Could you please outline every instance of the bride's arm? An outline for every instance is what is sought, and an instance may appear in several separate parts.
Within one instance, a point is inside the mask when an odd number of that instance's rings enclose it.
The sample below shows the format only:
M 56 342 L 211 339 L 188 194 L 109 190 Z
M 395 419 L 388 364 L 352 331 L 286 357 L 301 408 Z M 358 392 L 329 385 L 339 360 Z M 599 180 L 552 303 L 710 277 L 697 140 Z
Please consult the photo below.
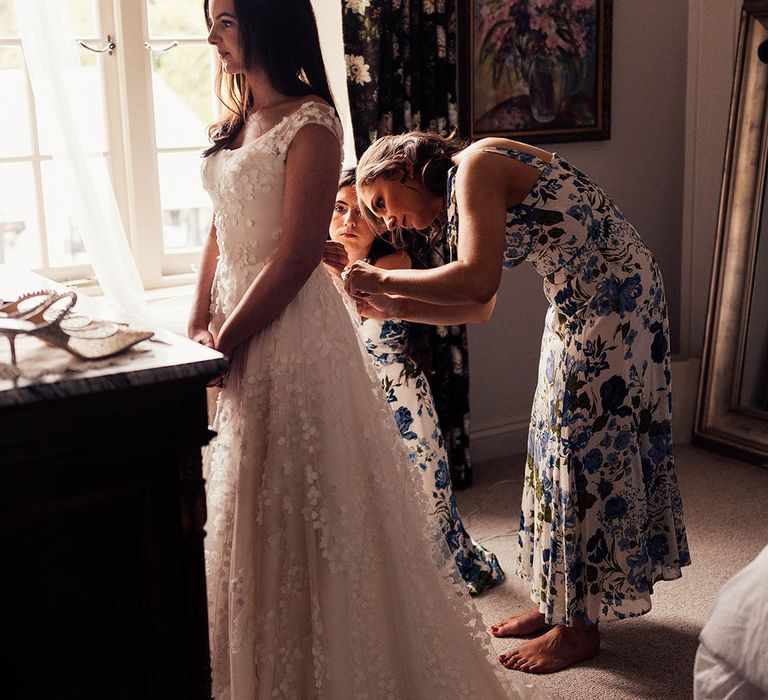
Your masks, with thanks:
M 217 348 L 227 356 L 238 345 L 260 331 L 281 313 L 299 291 L 320 262 L 335 198 L 340 167 L 340 151 L 338 141 L 326 127 L 316 124 L 308 124 L 300 129 L 292 141 L 287 151 L 281 240 L 278 248 L 223 325 L 217 339 Z
M 203 248 L 187 329 L 189 338 L 201 344 L 213 347 L 214 343 L 213 337 L 209 329 L 211 292 L 216 269 L 219 252 L 216 236 L 216 227 L 212 220 Z

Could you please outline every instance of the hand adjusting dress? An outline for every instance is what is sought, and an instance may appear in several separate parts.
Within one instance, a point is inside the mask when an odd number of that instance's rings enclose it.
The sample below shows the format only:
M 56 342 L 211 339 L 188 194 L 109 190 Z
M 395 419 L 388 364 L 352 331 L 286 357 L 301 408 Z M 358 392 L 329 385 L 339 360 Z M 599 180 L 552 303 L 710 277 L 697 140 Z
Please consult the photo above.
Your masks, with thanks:
M 504 270 L 528 260 L 544 279 L 544 292 L 550 303 L 545 323 L 538 378 L 529 431 L 527 463 L 519 532 L 518 573 L 530 582 L 530 595 L 550 624 L 617 619 L 643 614 L 651 609 L 650 596 L 656 581 L 678 578 L 690 561 L 672 449 L 669 337 L 665 296 L 659 267 L 637 233 L 600 187 L 556 154 L 549 164 L 527 153 L 499 148 L 484 148 L 489 152 L 513 158 L 540 169 L 540 177 L 525 201 L 507 211 Z M 449 236 L 461 235 L 455 201 L 454 170 L 448 177 Z
M 206 455 L 209 515 L 206 554 L 214 692 L 217 699 L 266 698 L 347 700 L 526 697 L 531 692 L 523 685 L 505 690 L 493 664 L 488 637 L 449 555 L 439 548 L 438 527 L 426 517 L 428 506 L 378 385 L 374 384 L 349 314 L 329 274 L 320 266 L 276 320 L 235 351 L 226 386 L 220 394 L 215 425 L 218 435 Z M 308 123 L 324 125 L 340 138 L 340 126 L 331 108 L 308 101 L 262 137 L 234 151 L 223 150 L 203 161 L 202 179 L 213 201 L 220 254 L 212 294 L 212 326 L 216 331 L 280 245 L 286 153 L 295 134 Z

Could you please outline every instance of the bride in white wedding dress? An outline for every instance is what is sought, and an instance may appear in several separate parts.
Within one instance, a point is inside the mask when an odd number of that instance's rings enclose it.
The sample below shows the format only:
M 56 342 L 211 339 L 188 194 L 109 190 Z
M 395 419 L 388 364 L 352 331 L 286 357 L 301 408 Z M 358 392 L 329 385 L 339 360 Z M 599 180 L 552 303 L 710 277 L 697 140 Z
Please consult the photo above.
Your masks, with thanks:
M 436 525 L 428 521 L 427 505 L 387 408 L 369 371 L 346 307 L 320 260 L 339 175 L 341 132 L 326 82 L 310 0 L 211 0 L 206 3 L 210 42 L 216 47 L 229 91 L 229 115 L 211 130 L 214 143 L 203 161 L 202 176 L 216 213 L 204 251 L 189 328 L 190 338 L 219 348 L 232 362 L 219 398 L 215 426 L 218 435 L 205 456 L 209 511 L 206 556 L 214 693 L 217 699 L 270 698 L 348 700 L 394 698 L 421 700 L 521 698 L 535 695 L 525 684 L 513 685 L 492 656 L 489 638 L 447 551 L 442 553 Z

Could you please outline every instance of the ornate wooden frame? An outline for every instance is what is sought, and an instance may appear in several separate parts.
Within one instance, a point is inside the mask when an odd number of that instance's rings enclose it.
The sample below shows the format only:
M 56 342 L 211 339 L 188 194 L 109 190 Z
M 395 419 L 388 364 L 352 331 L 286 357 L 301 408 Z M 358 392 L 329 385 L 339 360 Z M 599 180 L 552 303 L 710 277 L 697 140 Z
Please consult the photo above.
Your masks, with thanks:
M 768 155 L 768 65 L 758 59 L 758 47 L 768 39 L 768 0 L 745 0 L 742 9 L 715 248 L 697 412 L 694 435 L 696 441 L 710 447 L 768 464 L 768 413 L 742 404 L 740 394 L 757 246 L 763 213 Z
M 611 100 L 613 0 L 595 0 L 598 18 L 595 87 L 595 103 L 596 123 L 592 126 L 543 126 L 533 129 L 503 130 L 477 130 L 473 93 L 475 70 L 473 40 L 473 13 L 476 5 L 486 0 L 462 0 L 458 5 L 458 51 L 457 55 L 459 132 L 462 137 L 474 140 L 490 136 L 498 136 L 520 140 L 533 144 L 588 140 L 608 140 L 611 134 Z

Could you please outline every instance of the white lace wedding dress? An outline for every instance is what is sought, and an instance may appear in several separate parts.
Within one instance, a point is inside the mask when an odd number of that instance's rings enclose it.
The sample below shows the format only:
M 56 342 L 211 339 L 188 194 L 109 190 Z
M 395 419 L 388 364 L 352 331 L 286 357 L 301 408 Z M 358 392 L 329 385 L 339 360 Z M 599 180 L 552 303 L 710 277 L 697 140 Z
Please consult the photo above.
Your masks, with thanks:
M 450 698 L 492 699 L 533 696 L 525 684 L 511 686 L 511 677 L 491 655 L 490 640 L 447 551 L 442 553 L 434 536 L 441 531 L 426 516 L 428 506 L 379 389 L 372 378 L 345 305 L 329 274 L 320 266 L 279 318 L 235 352 L 225 389 L 220 394 L 215 425 L 218 434 L 206 456 L 209 516 L 206 549 L 211 644 L 215 698 L 366 699 L 446 700 Z M 280 243 L 286 151 L 291 140 L 304 124 L 321 123 L 340 138 L 339 124 L 329 107 L 309 101 L 257 140 L 233 151 L 223 150 L 205 160 L 201 175 L 214 204 L 220 256 L 213 288 L 212 316 L 214 329 L 220 326 Z

